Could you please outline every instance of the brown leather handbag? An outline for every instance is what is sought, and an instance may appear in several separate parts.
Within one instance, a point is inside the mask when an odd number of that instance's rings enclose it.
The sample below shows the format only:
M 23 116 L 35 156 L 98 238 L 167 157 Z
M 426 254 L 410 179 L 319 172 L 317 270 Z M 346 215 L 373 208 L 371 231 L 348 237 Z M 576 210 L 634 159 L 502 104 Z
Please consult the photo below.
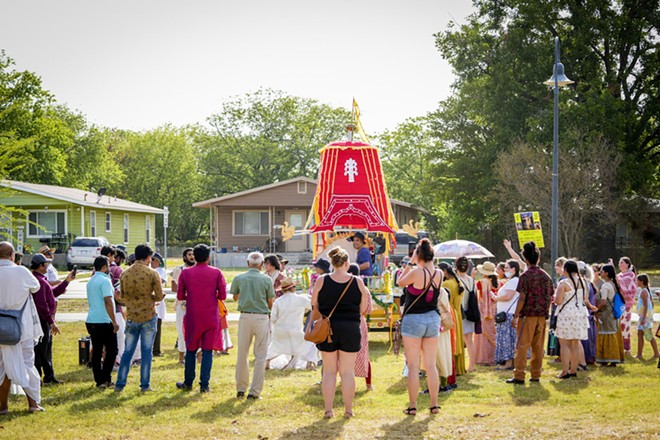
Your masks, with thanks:
M 305 329 L 304 339 L 315 344 L 319 344 L 325 342 L 332 342 L 332 331 L 330 323 L 330 319 L 339 303 L 351 285 L 354 279 L 353 275 L 347 284 L 337 302 L 328 316 L 324 316 L 315 308 L 312 310 L 310 319 Z

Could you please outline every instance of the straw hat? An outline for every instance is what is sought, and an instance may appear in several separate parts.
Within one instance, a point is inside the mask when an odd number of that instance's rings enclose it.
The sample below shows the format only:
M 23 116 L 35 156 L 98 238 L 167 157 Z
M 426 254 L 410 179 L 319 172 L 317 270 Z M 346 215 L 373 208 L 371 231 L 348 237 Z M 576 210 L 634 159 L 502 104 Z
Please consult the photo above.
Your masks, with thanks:
M 482 265 L 478 265 L 477 268 L 478 272 L 479 272 L 484 275 L 489 276 L 495 275 L 495 271 L 496 267 L 495 264 L 489 261 L 487 261 Z
M 44 245 L 39 248 L 38 253 L 44 254 L 49 253 L 55 253 L 56 249 L 52 248 L 46 245 Z
M 280 285 L 280 289 L 283 291 L 292 290 L 290 289 L 295 289 L 295 283 L 290 277 L 286 277 L 281 280 Z

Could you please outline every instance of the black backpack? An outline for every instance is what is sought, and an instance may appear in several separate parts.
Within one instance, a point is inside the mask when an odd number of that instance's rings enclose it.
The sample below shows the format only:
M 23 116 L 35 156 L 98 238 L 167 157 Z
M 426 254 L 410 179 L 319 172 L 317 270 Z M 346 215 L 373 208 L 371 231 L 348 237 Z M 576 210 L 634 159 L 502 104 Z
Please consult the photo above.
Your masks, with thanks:
M 468 289 L 466 284 L 461 280 L 461 282 L 465 288 L 465 292 L 468 296 L 467 307 L 465 310 L 462 310 L 463 317 L 467 320 L 475 323 L 481 321 L 481 316 L 479 308 L 478 300 L 476 292 L 474 289 L 474 284 L 472 290 Z

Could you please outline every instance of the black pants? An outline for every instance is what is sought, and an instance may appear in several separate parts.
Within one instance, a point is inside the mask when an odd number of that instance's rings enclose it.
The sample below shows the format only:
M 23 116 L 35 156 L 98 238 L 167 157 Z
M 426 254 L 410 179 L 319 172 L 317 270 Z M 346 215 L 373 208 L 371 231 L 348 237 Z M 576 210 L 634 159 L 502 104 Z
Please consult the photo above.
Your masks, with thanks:
M 112 371 L 118 351 L 117 335 L 114 331 L 112 323 L 86 323 L 86 327 L 90 335 L 93 348 L 92 357 L 92 368 L 95 382 L 98 385 L 110 383 Z
M 43 374 L 43 382 L 46 383 L 52 382 L 56 379 L 54 373 L 52 362 L 52 336 L 48 322 L 40 319 L 41 327 L 44 335 L 39 343 L 35 347 L 35 366 L 40 376 Z
M 162 320 L 158 317 L 157 324 L 157 330 L 153 346 L 153 350 L 152 352 L 154 356 L 159 356 L 162 354 L 161 351 L 161 334 Z

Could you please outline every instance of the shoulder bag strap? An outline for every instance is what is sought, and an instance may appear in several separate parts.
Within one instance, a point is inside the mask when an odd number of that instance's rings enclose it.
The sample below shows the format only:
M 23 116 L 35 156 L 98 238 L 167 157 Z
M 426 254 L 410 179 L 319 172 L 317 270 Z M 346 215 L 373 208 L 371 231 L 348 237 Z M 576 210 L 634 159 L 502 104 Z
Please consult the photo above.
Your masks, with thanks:
M 429 283 L 423 292 L 407 307 L 406 308 L 402 314 L 400 319 L 404 319 L 403 318 L 408 311 L 408 310 L 412 308 L 415 303 L 422 297 L 426 295 L 426 294 L 430 288 L 433 280 L 432 276 L 429 282 Z M 422 269 L 424 270 L 424 276 L 426 279 L 426 269 Z
M 352 283 L 355 277 L 353 276 L 351 276 L 351 278 L 338 300 L 337 302 L 328 316 L 329 319 L 333 314 L 336 308 Z
M 568 301 L 564 302 L 561 307 L 556 313 L 555 315 L 558 316 L 564 308 L 577 294 L 577 288 L 574 292 L 574 294 L 570 297 Z

